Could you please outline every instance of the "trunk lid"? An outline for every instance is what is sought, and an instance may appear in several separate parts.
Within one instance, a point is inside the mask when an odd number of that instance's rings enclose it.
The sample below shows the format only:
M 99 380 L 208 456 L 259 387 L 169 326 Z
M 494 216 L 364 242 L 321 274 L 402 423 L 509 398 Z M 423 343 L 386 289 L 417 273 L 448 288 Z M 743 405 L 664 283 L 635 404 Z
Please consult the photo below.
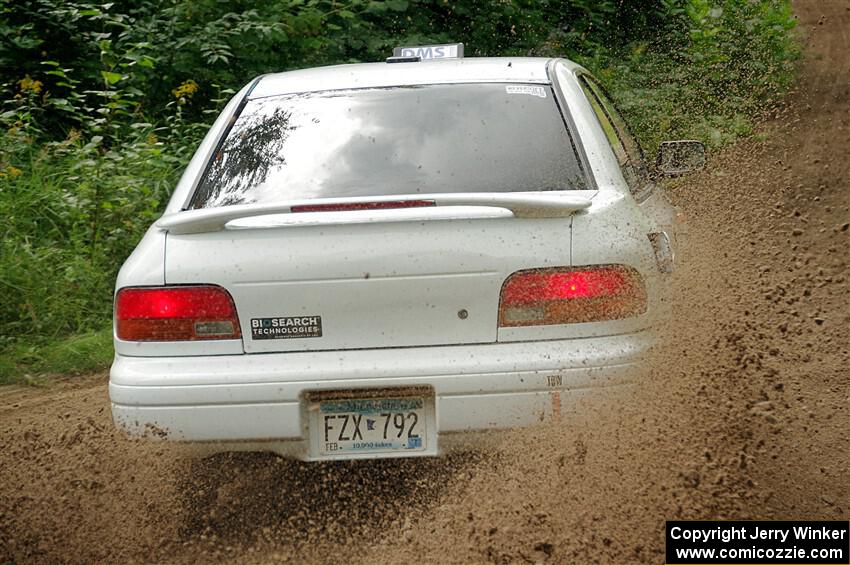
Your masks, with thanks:
M 511 217 L 500 217 L 384 222 L 347 223 L 230 229 L 206 233 L 168 234 L 166 246 L 165 274 L 166 284 L 218 284 L 230 291 L 238 311 L 245 352 L 249 353 L 401 347 L 495 342 L 497 337 L 499 294 L 504 281 L 514 270 L 570 264 L 570 218 L 530 219 Z

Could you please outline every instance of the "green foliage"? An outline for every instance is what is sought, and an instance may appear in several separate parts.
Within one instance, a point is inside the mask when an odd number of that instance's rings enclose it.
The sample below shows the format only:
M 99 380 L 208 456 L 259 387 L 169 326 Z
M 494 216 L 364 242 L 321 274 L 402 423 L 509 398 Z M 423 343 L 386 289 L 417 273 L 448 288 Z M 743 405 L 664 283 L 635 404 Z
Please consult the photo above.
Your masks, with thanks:
M 645 41 L 635 41 L 623 48 L 615 49 L 596 48 L 589 56 L 578 55 L 577 60 L 589 68 L 605 82 L 630 120 L 648 153 L 652 154 L 661 140 L 690 138 L 702 140 L 711 147 L 719 147 L 751 132 L 753 119 L 786 90 L 793 76 L 793 64 L 798 54 L 798 47 L 791 33 L 794 23 L 789 3 L 783 0 L 675 0 L 675 13 L 680 23 L 670 31 Z
M 107 328 L 92 332 L 86 332 L 65 338 L 53 339 L 40 339 L 34 342 L 17 342 L 0 351 L 0 385 L 16 383 L 37 384 L 43 382 L 45 375 L 76 375 L 103 369 L 112 361 L 114 355 L 111 328 Z
M 562 51 L 597 45 L 623 43 L 665 30 L 671 14 L 680 13 L 671 0 L 510 0 L 487 3 L 435 0 L 271 0 L 264 2 L 196 0 L 111 1 L 21 0 L 6 2 L 0 27 L 6 38 L 0 45 L 0 73 L 12 95 L 16 81 L 28 75 L 44 84 L 36 112 L 31 115 L 33 127 L 59 137 L 71 127 L 110 139 L 120 134 L 139 112 L 156 121 L 165 116 L 175 88 L 190 79 L 198 86 L 197 96 L 184 96 L 185 109 L 193 120 L 202 119 L 213 84 L 238 86 L 254 76 L 268 72 L 333 63 L 383 60 L 396 44 L 465 40 L 469 55 L 529 54 L 547 42 Z
M 104 147 L 101 135 L 82 140 L 77 133 L 62 142 L 37 144 L 22 132 L 8 133 L 0 138 L 6 172 L 0 179 L 0 214 L 4 219 L 0 244 L 0 291 L 3 297 L 0 312 L 0 326 L 4 335 L 55 335 L 101 326 L 109 316 L 112 279 L 121 260 L 129 254 L 141 234 L 154 219 L 168 195 L 176 172 L 182 164 L 150 130 L 140 129 L 137 135 L 109 148 Z
M 7 90 L 4 122 L 21 121 L 41 137 L 62 138 L 73 127 L 85 136 L 101 135 L 108 146 L 126 135 L 130 126 L 139 122 L 161 123 L 173 115 L 177 104 L 185 121 L 203 124 L 220 105 L 221 84 L 233 89 L 262 73 L 334 63 L 382 60 L 397 45 L 464 40 L 468 55 L 566 55 L 584 62 L 611 81 L 611 87 L 639 122 L 647 121 L 652 113 L 635 108 L 634 91 L 650 94 L 646 106 L 689 116 L 722 116 L 724 125 L 735 122 L 727 110 L 738 107 L 742 116 L 752 115 L 754 103 L 766 100 L 790 76 L 788 65 L 796 48 L 789 33 L 793 23 L 788 0 L 509 0 L 481 4 L 473 1 L 416 0 L 269 0 L 264 2 L 197 0 L 110 1 L 19 0 L 6 3 L 0 25 L 6 39 L 0 43 L 0 74 Z M 23 89 L 19 82 L 29 77 L 38 83 L 38 89 Z M 660 131 L 641 128 L 654 144 Z M 709 137 L 726 139 L 725 132 L 719 130 Z
M 265 0 L 170 0 L 132 1 L 0 0 L 0 214 L 4 219 L 0 255 L 0 351 L 26 352 L 34 343 L 101 328 L 109 320 L 113 282 L 119 266 L 160 211 L 196 145 L 229 96 L 252 77 L 263 73 L 335 63 L 383 60 L 396 45 L 464 41 L 468 56 L 495 55 L 568 56 L 586 65 L 599 76 L 625 110 L 649 153 L 664 138 L 698 138 L 716 146 L 750 132 L 753 117 L 789 83 L 796 46 L 790 33 L 793 23 L 788 0 L 505 0 L 484 3 L 467 0 Z M 47 361 L 24 366 L 46 367 Z

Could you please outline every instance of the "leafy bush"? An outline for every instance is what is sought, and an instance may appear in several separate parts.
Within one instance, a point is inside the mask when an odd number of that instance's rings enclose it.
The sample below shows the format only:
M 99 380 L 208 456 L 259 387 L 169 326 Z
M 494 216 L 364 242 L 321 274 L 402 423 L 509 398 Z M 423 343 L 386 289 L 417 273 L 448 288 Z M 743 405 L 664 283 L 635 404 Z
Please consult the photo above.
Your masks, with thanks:
M 268 72 L 333 63 L 382 60 L 397 45 L 465 40 L 468 55 L 567 55 L 582 62 L 604 78 L 638 126 L 638 132 L 652 148 L 663 134 L 694 134 L 716 144 L 747 130 L 748 118 L 788 80 L 795 47 L 789 31 L 794 24 L 788 0 L 509 0 L 481 5 L 470 1 L 416 0 L 270 0 L 263 2 L 196 0 L 81 2 L 54 0 L 21 0 L 6 6 L 0 25 L 6 39 L 0 45 L 0 77 L 7 90 L 4 122 L 24 121 L 40 138 L 61 139 L 73 128 L 88 136 L 102 136 L 106 145 L 121 141 L 132 125 L 164 122 L 179 108 L 185 122 L 206 123 L 218 107 L 224 87 L 236 88 L 254 76 Z
M 4 219 L 0 232 L 0 285 L 3 295 L 0 322 L 4 335 L 38 334 L 51 336 L 101 326 L 108 318 L 112 281 L 118 265 L 130 252 L 141 234 L 154 219 L 168 195 L 176 172 L 181 164 L 150 131 L 141 130 L 138 135 L 110 148 L 104 148 L 99 135 L 84 141 L 74 132 L 66 141 L 38 144 L 21 132 L 0 136 L 0 148 L 8 162 L 0 179 L 0 214 Z
M 0 72 L 8 87 L 25 75 L 43 83 L 43 95 L 34 122 L 40 130 L 61 136 L 72 127 L 108 137 L 133 121 L 132 116 L 139 113 L 156 120 L 162 117 L 176 87 L 190 79 L 198 86 L 201 95 L 185 104 L 193 119 L 200 119 L 210 93 L 212 85 L 238 85 L 261 73 L 332 63 L 382 60 L 396 44 L 465 40 L 469 55 L 526 54 L 551 38 L 569 50 L 605 43 L 617 44 L 659 33 L 672 13 L 679 13 L 671 0 L 510 0 L 481 4 L 469 1 L 417 0 L 306 0 L 271 0 L 263 2 L 204 0 L 173 0 L 90 2 L 54 0 L 20 0 L 6 5 L 0 27 L 6 39 L 0 46 Z
M 18 0 L 0 5 L 0 103 L 0 214 L 3 218 L 0 259 L 0 352 L 24 351 L 16 339 L 37 340 L 100 329 L 109 324 L 112 286 L 117 269 L 163 206 L 199 139 L 230 94 L 252 77 L 267 72 L 334 63 L 383 60 L 396 45 L 465 41 L 467 55 L 566 55 L 586 65 L 604 81 L 630 117 L 649 152 L 664 137 L 693 137 L 718 145 L 749 131 L 752 118 L 789 82 L 796 46 L 789 32 L 793 24 L 788 0 L 503 0 L 484 4 L 463 0 L 268 0 L 264 2 L 205 0 L 98 1 Z

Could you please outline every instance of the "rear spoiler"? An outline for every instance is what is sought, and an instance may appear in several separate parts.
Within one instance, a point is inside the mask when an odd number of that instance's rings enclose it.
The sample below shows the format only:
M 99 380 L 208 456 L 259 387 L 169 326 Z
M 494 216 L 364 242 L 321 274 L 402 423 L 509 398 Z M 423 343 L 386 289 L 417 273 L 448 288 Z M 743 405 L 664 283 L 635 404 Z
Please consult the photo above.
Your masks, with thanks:
M 427 206 L 450 207 L 491 207 L 509 209 L 517 218 L 550 218 L 567 217 L 576 212 L 590 207 L 592 193 L 586 197 L 573 194 L 535 192 L 531 193 L 461 193 L 418 195 L 316 199 L 267 204 L 244 204 L 204 209 L 188 210 L 163 216 L 155 225 L 173 234 L 188 234 L 221 231 L 232 220 L 268 215 L 302 213 L 310 211 L 321 211 L 321 208 L 383 209 Z

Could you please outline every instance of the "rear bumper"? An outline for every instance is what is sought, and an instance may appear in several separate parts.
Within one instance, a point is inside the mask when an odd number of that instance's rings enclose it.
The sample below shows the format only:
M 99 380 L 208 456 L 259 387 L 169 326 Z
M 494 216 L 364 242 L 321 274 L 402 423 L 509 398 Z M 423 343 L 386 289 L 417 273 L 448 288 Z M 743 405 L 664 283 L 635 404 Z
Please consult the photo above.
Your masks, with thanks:
M 131 435 L 194 442 L 209 442 L 211 451 L 242 449 L 275 451 L 296 458 L 309 459 L 307 444 L 308 433 L 303 398 L 306 391 L 426 385 L 434 389 L 438 438 L 441 451 L 467 433 L 529 426 L 569 411 L 576 398 L 610 387 L 634 383 L 655 336 L 649 331 L 626 335 L 565 340 L 461 346 L 332 352 L 179 357 L 132 357 L 117 355 L 111 370 L 109 388 L 114 422 Z

